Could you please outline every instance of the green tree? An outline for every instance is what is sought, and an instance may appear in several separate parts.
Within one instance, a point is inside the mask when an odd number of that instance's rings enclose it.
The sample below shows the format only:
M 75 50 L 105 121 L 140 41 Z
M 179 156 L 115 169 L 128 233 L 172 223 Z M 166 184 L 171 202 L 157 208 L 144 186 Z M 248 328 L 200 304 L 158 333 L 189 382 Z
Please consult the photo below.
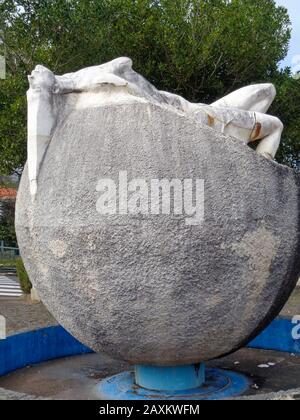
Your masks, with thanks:
M 300 161 L 300 79 L 297 80 L 292 77 L 289 69 L 278 74 L 273 80 L 277 88 L 278 97 L 271 110 L 272 114 L 279 116 L 285 126 L 285 129 L 283 135 L 281 147 L 277 157 L 278 161 L 287 165 L 298 169 Z
M 22 170 L 26 157 L 26 102 L 27 76 L 36 64 L 43 64 L 59 74 L 110 60 L 119 56 L 129 56 L 133 59 L 135 69 L 143 74 L 159 88 L 185 96 L 189 100 L 208 103 L 242 86 L 253 83 L 272 81 L 276 83 L 279 95 L 273 111 L 283 118 L 286 128 L 279 157 L 280 161 L 294 165 L 299 152 L 299 131 L 297 95 L 291 93 L 298 87 L 288 72 L 279 72 L 278 63 L 286 56 L 290 35 L 290 21 L 286 9 L 277 6 L 274 0 L 150 0 L 0 0 L 0 52 L 6 56 L 8 73 L 6 81 L 0 81 L 0 172 L 10 173 L 15 170 Z M 288 92 L 289 98 L 284 97 Z

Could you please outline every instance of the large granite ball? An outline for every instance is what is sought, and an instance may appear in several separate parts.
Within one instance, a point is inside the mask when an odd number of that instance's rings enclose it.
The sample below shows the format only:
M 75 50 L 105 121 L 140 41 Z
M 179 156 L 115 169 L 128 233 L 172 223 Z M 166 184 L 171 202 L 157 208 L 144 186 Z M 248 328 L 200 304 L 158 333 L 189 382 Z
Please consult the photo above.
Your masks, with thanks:
M 192 363 L 215 358 L 238 349 L 261 332 L 279 312 L 295 286 L 299 275 L 299 177 L 294 171 L 265 159 L 235 139 L 227 137 L 174 112 L 149 103 L 122 103 L 74 110 L 54 134 L 39 175 L 38 193 L 34 201 L 30 196 L 27 169 L 23 175 L 17 202 L 17 232 L 22 255 L 31 279 L 43 301 L 59 322 L 77 338 L 97 352 L 102 352 L 135 364 L 176 365 Z M 201 225 L 187 225 L 185 215 L 100 214 L 97 210 L 99 180 L 109 178 L 118 182 L 120 171 L 127 171 L 128 181 L 139 178 L 149 182 L 153 179 L 205 179 L 205 220 Z

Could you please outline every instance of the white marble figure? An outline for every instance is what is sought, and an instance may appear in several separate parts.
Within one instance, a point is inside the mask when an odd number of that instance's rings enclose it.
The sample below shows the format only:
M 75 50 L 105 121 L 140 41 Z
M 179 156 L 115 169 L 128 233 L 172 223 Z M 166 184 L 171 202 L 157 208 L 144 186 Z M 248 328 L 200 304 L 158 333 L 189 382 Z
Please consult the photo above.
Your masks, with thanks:
M 55 83 L 55 75 L 41 66 L 37 66 L 29 78 L 30 88 L 27 93 L 28 105 L 28 169 L 30 184 L 30 191 L 33 198 L 37 192 L 37 183 L 38 173 L 42 162 L 51 139 L 51 135 L 56 121 L 56 112 L 53 103 L 53 96 L 55 92 L 56 81 Z
M 283 125 L 278 118 L 266 114 L 276 95 L 275 87 L 271 84 L 252 85 L 235 92 L 210 105 L 198 103 L 191 103 L 179 96 L 158 90 L 143 77 L 132 69 L 132 61 L 128 58 L 119 58 L 108 63 L 61 76 L 57 76 L 43 66 L 37 66 L 29 78 L 30 86 L 28 93 L 28 165 L 31 195 L 35 197 L 37 190 L 38 174 L 59 115 L 59 108 L 56 104 L 56 99 L 67 94 L 89 92 L 98 92 L 104 87 L 126 89 L 127 94 L 146 99 L 164 106 L 171 107 L 177 111 L 195 119 L 201 123 L 225 134 L 236 138 L 246 144 L 254 141 L 261 140 L 256 152 L 269 159 L 274 159 L 279 146 L 283 129 Z

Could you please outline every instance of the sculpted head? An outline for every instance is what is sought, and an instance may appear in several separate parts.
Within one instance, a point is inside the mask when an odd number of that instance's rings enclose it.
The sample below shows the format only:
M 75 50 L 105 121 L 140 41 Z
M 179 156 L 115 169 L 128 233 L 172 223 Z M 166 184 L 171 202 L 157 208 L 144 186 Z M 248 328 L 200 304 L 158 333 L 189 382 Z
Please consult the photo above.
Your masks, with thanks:
M 31 89 L 38 91 L 47 91 L 53 93 L 55 92 L 57 87 L 56 78 L 53 72 L 52 72 L 44 66 L 38 65 L 29 77 L 29 81 Z

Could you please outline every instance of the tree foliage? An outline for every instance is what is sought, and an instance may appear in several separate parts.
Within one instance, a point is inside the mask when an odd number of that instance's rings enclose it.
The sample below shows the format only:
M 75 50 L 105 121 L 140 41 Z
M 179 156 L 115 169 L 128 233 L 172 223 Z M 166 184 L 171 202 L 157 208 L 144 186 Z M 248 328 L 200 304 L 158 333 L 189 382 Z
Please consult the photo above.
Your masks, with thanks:
M 282 162 L 294 165 L 299 153 L 299 106 L 297 100 L 300 84 L 291 78 L 289 71 L 279 72 L 278 63 L 286 56 L 290 35 L 290 22 L 286 9 L 277 6 L 274 0 L 150 0 L 0 0 L 0 37 L 3 43 L 0 47 L 7 60 L 7 79 L 0 82 L 0 172 L 10 172 L 23 167 L 26 156 L 26 102 L 27 76 L 37 64 L 43 64 L 60 74 L 107 61 L 120 56 L 129 56 L 133 59 L 135 69 L 143 74 L 159 88 L 182 95 L 192 101 L 208 103 L 244 85 L 274 80 L 280 94 L 273 109 L 284 121 L 286 129 L 279 157 Z
M 277 88 L 277 99 L 271 110 L 272 114 L 279 116 L 285 126 L 285 129 L 283 135 L 281 147 L 277 156 L 278 161 L 299 170 L 300 158 L 300 79 L 295 79 L 290 75 L 290 71 L 281 72 L 281 73 L 274 77 L 273 81 Z

